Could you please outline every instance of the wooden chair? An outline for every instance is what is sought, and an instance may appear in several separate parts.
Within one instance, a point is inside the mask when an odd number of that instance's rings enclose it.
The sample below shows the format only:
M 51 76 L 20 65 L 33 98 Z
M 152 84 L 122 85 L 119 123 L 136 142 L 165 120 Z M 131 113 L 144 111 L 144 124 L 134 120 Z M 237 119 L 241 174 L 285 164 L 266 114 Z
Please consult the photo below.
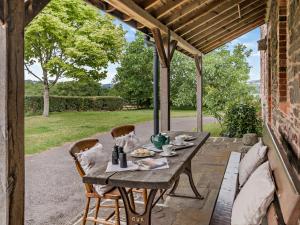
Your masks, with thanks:
M 114 139 L 121 136 L 128 134 L 132 132 L 135 132 L 135 126 L 133 125 L 126 125 L 122 126 L 116 127 L 112 129 L 111 134 Z M 138 193 L 142 194 L 144 203 L 145 207 L 148 199 L 148 194 L 147 189 L 133 189 L 132 191 L 136 193 Z
M 82 221 L 82 225 L 85 225 L 87 221 L 92 221 L 95 225 L 98 223 L 108 225 L 120 225 L 120 214 L 119 209 L 124 207 L 120 206 L 119 201 L 121 198 L 119 191 L 115 188 L 110 191 L 106 193 L 102 196 L 97 193 L 94 188 L 92 184 L 84 184 L 85 188 L 87 201 Z M 76 167 L 79 174 L 82 178 L 85 174 L 85 173 L 80 164 L 77 158 L 76 153 L 87 150 L 96 145 L 99 141 L 96 139 L 87 139 L 75 143 L 71 147 L 69 151 L 75 162 Z M 100 207 L 105 208 L 111 208 L 115 210 L 107 218 L 103 219 L 98 218 L 98 215 Z M 88 217 L 89 210 L 90 204 L 91 199 L 96 199 L 95 212 L 94 217 Z M 100 205 L 102 199 L 107 200 L 111 200 L 115 203 L 111 205 Z M 133 207 L 134 203 L 132 189 L 129 189 L 128 191 Z M 113 223 L 108 220 L 115 215 L 115 222 Z

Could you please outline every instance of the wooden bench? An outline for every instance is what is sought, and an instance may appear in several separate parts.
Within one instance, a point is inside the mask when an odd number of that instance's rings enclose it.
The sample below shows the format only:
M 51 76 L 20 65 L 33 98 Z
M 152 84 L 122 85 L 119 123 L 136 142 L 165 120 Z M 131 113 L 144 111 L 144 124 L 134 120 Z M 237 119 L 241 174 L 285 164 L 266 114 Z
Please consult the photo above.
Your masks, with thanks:
M 268 151 L 267 155 L 270 165 L 276 189 L 273 202 L 272 202 L 262 223 L 262 225 L 299 225 L 300 219 L 300 181 L 294 172 L 290 162 L 285 154 L 286 150 L 276 138 L 273 132 L 266 124 L 263 131 L 263 143 L 268 146 Z M 231 225 L 231 217 L 233 204 L 239 190 L 238 185 L 238 168 L 241 157 L 241 153 L 231 152 L 227 165 L 219 192 L 210 220 L 210 225 Z
M 224 175 L 224 176 L 220 189 L 214 208 L 210 221 L 210 225 L 230 225 L 231 223 L 231 215 L 233 203 L 237 192 L 238 186 L 238 167 L 240 162 L 241 154 L 242 153 L 235 152 L 231 152 L 227 165 Z

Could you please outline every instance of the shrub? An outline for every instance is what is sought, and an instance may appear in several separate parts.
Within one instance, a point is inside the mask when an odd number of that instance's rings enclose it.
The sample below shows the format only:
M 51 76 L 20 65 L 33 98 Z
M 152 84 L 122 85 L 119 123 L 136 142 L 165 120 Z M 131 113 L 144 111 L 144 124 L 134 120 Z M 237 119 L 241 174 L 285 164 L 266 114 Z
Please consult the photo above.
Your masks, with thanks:
M 57 96 L 50 96 L 50 112 L 76 111 L 98 111 L 105 110 L 109 111 L 122 110 L 124 102 L 121 97 L 107 96 L 82 97 Z M 34 114 L 41 113 L 43 109 L 43 96 L 25 96 L 25 114 Z
M 261 133 L 261 121 L 258 117 L 257 114 L 257 110 L 256 106 L 252 104 L 237 103 L 232 105 L 231 105 L 228 109 L 225 114 L 225 120 L 224 122 L 226 129 L 225 133 L 230 137 L 241 137 L 246 133 L 257 133 L 259 136 Z

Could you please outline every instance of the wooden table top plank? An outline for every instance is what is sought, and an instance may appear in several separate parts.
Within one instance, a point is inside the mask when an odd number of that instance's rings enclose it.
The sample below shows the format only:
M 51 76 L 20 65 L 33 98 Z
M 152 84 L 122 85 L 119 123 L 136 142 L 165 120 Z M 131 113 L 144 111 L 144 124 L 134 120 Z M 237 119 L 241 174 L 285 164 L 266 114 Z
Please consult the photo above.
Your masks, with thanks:
M 124 187 L 156 189 L 167 189 L 171 187 L 174 182 L 183 171 L 187 163 L 189 163 L 205 142 L 208 138 L 210 134 L 206 132 L 191 132 L 173 131 L 168 133 L 172 141 L 175 136 L 182 134 L 187 134 L 192 135 L 198 138 L 192 141 L 195 145 L 189 148 L 183 149 L 177 151 L 178 155 L 173 157 L 168 157 L 169 168 L 160 170 L 138 171 L 129 171 L 110 173 L 105 173 L 107 163 L 104 164 L 94 169 L 87 175 L 83 177 L 83 183 L 102 184 L 107 184 L 118 187 Z M 133 158 L 128 155 L 128 160 L 135 161 L 139 159 Z M 154 158 L 160 158 L 158 152 Z

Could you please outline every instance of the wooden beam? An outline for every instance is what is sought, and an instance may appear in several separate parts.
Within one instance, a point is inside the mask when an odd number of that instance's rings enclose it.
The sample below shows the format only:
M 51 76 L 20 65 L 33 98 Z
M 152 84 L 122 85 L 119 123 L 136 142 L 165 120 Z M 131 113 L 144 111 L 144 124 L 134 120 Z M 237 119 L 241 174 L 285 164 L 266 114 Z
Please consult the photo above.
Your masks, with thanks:
M 163 38 L 158 28 L 154 28 L 152 31 L 160 61 L 161 65 L 160 70 L 160 117 L 161 131 L 170 131 L 170 68 L 171 60 L 177 44 L 177 40 L 171 40 L 171 33 L 169 29 L 168 35 Z
M 110 5 L 108 4 L 107 8 L 104 10 L 109 13 L 115 11 L 116 9 Z
M 126 22 L 133 20 L 133 18 L 132 17 L 125 14 L 123 14 L 123 21 Z
M 177 42 L 178 43 L 176 40 L 172 40 L 170 46 L 170 50 L 169 61 L 171 62 L 172 59 L 177 46 Z
M 202 47 L 214 41 L 215 40 L 220 38 L 224 36 L 227 36 L 239 30 L 245 28 L 243 27 L 248 26 L 256 22 L 261 19 L 262 15 L 263 17 L 264 15 L 265 10 L 263 9 L 262 11 L 258 11 L 255 15 L 253 15 L 247 19 L 243 20 L 239 23 L 234 24 L 230 26 L 218 30 L 210 36 L 205 36 L 207 37 L 203 38 L 195 43 L 195 46 L 200 46 Z
M 161 66 L 164 67 L 168 67 L 168 62 L 167 55 L 164 48 L 164 45 L 160 30 L 157 28 L 153 28 L 155 29 L 152 29 L 153 38 L 154 38 L 156 46 L 160 60 Z
M 170 1 L 165 4 L 157 10 L 153 12 L 154 16 L 158 19 L 161 19 L 162 18 L 167 14 L 173 10 L 177 8 L 186 2 L 188 0 L 173 0 L 175 1 Z
M 160 117 L 161 131 L 169 131 L 170 129 L 170 68 L 168 67 L 160 67 Z
M 145 28 L 145 25 L 142 24 L 137 22 L 136 28 L 139 29 Z
M 35 16 L 37 16 L 40 11 L 51 1 L 49 0 L 26 0 L 25 3 L 25 26 L 26 26 L 33 20 Z
M 24 1 L 16 0 L 0 0 L 0 8 L 2 16 L 2 20 L 0 26 L 0 100 L 0 225 L 24 225 L 24 175 L 25 177 L 24 168 L 24 28 L 25 8 Z
M 130 0 L 104 0 L 120 11 L 132 17 L 137 21 L 142 24 L 143 24 L 151 30 L 155 28 L 158 28 L 163 34 L 167 35 L 169 28 L 163 24 L 158 20 L 151 15 L 146 11 L 136 4 L 134 1 Z M 183 49 L 192 54 L 201 54 L 201 52 L 197 49 L 188 43 L 188 42 L 178 35 L 173 31 L 171 31 L 171 35 L 174 40 L 178 41 L 178 46 L 179 46 Z
M 174 24 L 174 31 L 179 33 L 182 35 L 195 29 L 199 26 L 205 21 L 205 17 L 210 14 L 212 15 L 219 14 L 223 11 L 229 8 L 231 8 L 233 3 L 239 3 L 243 1 L 244 0 L 237 0 L 233 1 L 224 1 L 214 2 L 210 4 L 206 5 L 206 7 L 200 8 L 195 17 L 191 18 L 188 20 L 182 20 L 182 22 Z
M 197 132 L 202 132 L 203 130 L 203 79 L 202 60 L 202 56 L 195 55 L 194 57 L 196 68 L 196 84 L 197 86 L 196 91 L 197 109 Z
M 150 9 L 151 8 L 160 2 L 160 0 L 146 0 L 142 3 L 142 7 L 146 10 Z
M 255 21 L 263 15 L 265 11 L 265 7 L 261 7 L 257 9 L 257 10 L 246 15 L 241 19 L 237 18 L 228 24 L 225 24 L 224 26 L 217 28 L 214 30 L 207 31 L 201 38 L 194 42 L 192 43 L 196 46 L 199 46 L 204 44 L 216 38 L 219 38 L 221 35 L 232 32 L 244 25 L 246 25 Z
M 207 12 L 197 18 L 194 22 L 186 27 L 184 27 L 180 30 L 180 34 L 183 38 L 184 37 L 191 35 L 196 30 L 201 30 L 199 29 L 205 27 L 205 28 L 209 26 L 210 22 L 211 21 L 215 19 L 215 23 L 218 22 L 224 18 L 224 15 L 232 14 L 236 13 L 236 9 L 234 11 L 235 5 L 225 1 L 217 7 L 212 10 L 207 11 Z M 239 3 L 244 3 L 249 2 L 249 0 L 240 0 Z M 227 19 L 228 21 L 235 17 L 230 17 Z
M 204 50 L 210 49 L 216 46 L 218 46 L 218 47 L 228 42 L 228 40 L 230 41 L 242 35 L 240 34 L 244 34 L 248 32 L 255 28 L 259 27 L 260 25 L 264 24 L 262 20 L 263 16 L 262 17 L 257 19 L 258 20 L 254 22 L 241 27 L 240 27 L 234 31 L 229 34 L 225 34 L 221 36 L 213 41 L 206 44 L 207 45 L 200 46 L 201 49 L 206 49 Z M 245 32 L 246 30 L 247 32 Z M 219 45 L 220 43 L 221 45 Z
M 194 43 L 202 37 L 205 33 L 216 29 L 216 27 L 221 27 L 225 25 L 234 18 L 238 16 L 237 12 L 234 10 L 230 10 L 233 8 L 231 7 L 225 14 L 221 13 L 222 14 L 218 14 L 211 19 L 207 19 L 206 22 L 204 22 L 198 27 L 192 31 L 182 35 L 185 39 L 191 43 L 191 44 Z M 251 12 L 259 7 L 261 7 L 265 5 L 261 0 L 256 0 L 258 1 L 251 1 L 250 5 L 248 1 L 242 3 L 241 7 L 243 15 L 247 14 Z
M 243 35 L 260 26 L 264 24 L 265 23 L 264 19 L 261 19 L 256 22 L 245 27 L 232 34 L 225 37 L 221 37 L 221 38 L 215 41 L 215 42 L 201 48 L 205 54 L 206 54 L 215 49 L 237 38 Z M 262 18 L 264 18 L 263 16 Z
M 180 20 L 191 13 L 193 11 L 202 6 L 207 0 L 198 0 L 194 1 L 191 1 L 180 9 L 175 11 L 177 12 L 168 17 L 162 22 L 168 26 L 170 26 L 177 21 Z
M 241 13 L 240 4 L 237 4 L 239 17 L 241 20 L 242 15 L 241 17 Z

